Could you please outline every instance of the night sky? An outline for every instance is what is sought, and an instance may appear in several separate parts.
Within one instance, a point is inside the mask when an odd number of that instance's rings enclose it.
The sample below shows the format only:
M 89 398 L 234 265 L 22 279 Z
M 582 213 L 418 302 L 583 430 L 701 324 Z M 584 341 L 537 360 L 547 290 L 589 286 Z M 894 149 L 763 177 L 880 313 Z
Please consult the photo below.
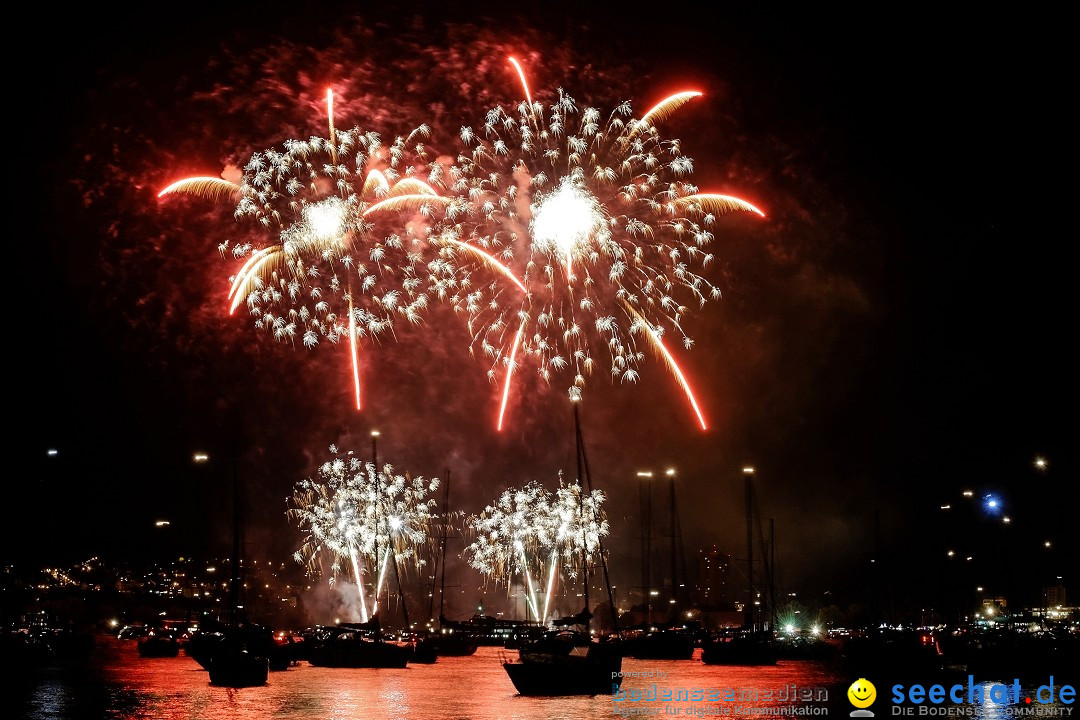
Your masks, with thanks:
M 769 217 L 724 216 L 716 234 L 713 279 L 725 293 L 687 321 L 696 346 L 677 355 L 698 390 L 711 429 L 702 433 L 662 363 L 648 358 L 638 385 L 611 384 L 602 368 L 589 380 L 580 413 L 593 483 L 610 494 L 612 564 L 628 583 L 637 578 L 637 470 L 677 467 L 680 514 L 687 551 L 709 543 L 744 558 L 742 465 L 754 464 L 761 518 L 776 518 L 778 576 L 801 593 L 857 586 L 871 556 L 882 558 L 892 583 L 915 595 L 944 552 L 941 503 L 963 512 L 961 490 L 1001 495 L 1011 526 L 968 513 L 960 541 L 976 551 L 980 584 L 1027 593 L 1029 573 L 1060 574 L 1074 553 L 1075 439 L 1065 432 L 1077 398 L 1066 338 L 1072 334 L 1073 138 L 1064 22 L 1052 18 L 953 16 L 877 8 L 863 17 L 805 10 L 636 10 L 625 4 L 543 3 L 525 9 L 472 3 L 456 10 L 354 15 L 347 4 L 265 4 L 225 11 L 186 4 L 103 17 L 88 7 L 40 19 L 40 52 L 16 65 L 10 192 L 16 287 L 8 306 L 21 331 L 9 334 L 9 426 L 15 426 L 3 562 L 70 562 L 92 556 L 147 557 L 159 552 L 228 553 L 231 473 L 244 483 L 248 553 L 287 560 L 299 540 L 283 511 L 292 484 L 311 475 L 331 444 L 366 454 L 378 428 L 380 458 L 422 476 L 451 474 L 454 506 L 475 513 L 506 487 L 574 472 L 573 424 L 563 379 L 547 385 L 524 374 L 511 400 L 508 430 L 493 430 L 499 392 L 485 380 L 486 364 L 469 356 L 466 329 L 443 308 L 433 308 L 424 326 L 364 347 L 365 408 L 351 409 L 345 347 L 280 344 L 224 310 L 230 272 L 216 246 L 238 232 L 230 209 L 186 197 L 167 205 L 155 197 L 161 186 L 186 175 L 214 174 L 286 139 L 325 134 L 325 87 L 338 93 L 337 124 L 397 133 L 427 121 L 445 144 L 495 104 L 516 103 L 521 92 L 505 55 L 520 57 L 541 100 L 562 87 L 581 104 L 607 108 L 628 99 L 639 112 L 673 90 L 696 86 L 706 93 L 665 122 L 664 134 L 680 138 L 702 189 L 739 195 L 763 208 Z M 210 464 L 192 465 L 195 450 L 210 452 Z

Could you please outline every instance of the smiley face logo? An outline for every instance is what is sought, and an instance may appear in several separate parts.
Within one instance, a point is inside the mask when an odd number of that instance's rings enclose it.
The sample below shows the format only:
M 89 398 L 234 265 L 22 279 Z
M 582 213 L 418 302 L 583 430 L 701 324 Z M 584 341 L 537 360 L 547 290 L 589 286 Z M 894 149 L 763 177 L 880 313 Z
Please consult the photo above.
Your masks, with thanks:
M 876 689 L 874 685 L 864 678 L 860 678 L 851 684 L 847 692 L 847 696 L 852 705 L 863 710 L 873 704 L 876 698 Z

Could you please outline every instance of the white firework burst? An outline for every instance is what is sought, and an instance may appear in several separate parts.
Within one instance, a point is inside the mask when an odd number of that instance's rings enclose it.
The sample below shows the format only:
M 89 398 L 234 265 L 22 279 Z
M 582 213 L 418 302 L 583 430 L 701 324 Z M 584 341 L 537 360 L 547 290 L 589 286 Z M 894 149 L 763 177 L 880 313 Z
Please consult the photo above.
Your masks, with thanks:
M 616 381 L 636 381 L 645 346 L 656 347 L 669 332 L 687 348 L 693 343 L 683 323 L 688 314 L 720 296 L 720 289 L 706 277 L 719 214 L 735 210 L 760 213 L 753 205 L 729 196 L 701 192 L 689 180 L 694 166 L 677 139 L 664 139 L 655 126 L 662 117 L 700 92 L 673 95 L 637 119 L 626 102 L 605 116 L 592 106 L 579 110 L 576 102 L 561 90 L 549 108 L 530 100 L 509 111 L 499 106 L 488 111 L 481 128 L 464 127 L 459 134 L 462 147 L 450 172 L 451 198 L 434 236 L 445 264 L 439 291 L 469 320 L 473 352 L 487 357 L 493 380 L 502 366 L 509 372 L 526 357 L 547 382 L 558 373 L 570 372 L 573 386 L 580 388 L 602 358 Z

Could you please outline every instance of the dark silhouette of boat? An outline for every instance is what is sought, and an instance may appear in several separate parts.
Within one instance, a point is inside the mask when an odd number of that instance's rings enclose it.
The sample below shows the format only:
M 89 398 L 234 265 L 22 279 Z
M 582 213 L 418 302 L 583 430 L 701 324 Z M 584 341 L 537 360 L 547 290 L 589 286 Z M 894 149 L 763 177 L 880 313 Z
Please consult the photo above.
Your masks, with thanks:
M 504 668 L 521 696 L 561 696 L 611 694 L 619 688 L 623 654 L 620 641 L 616 641 L 594 642 L 585 648 L 570 646 L 565 653 L 521 648 L 518 662 L 504 662 Z
M 233 486 L 233 541 L 228 622 L 218 631 L 189 638 L 186 652 L 209 671 L 210 685 L 238 688 L 266 685 L 268 676 L 273 638 L 272 632 L 260 626 L 246 623 L 240 596 L 242 586 L 241 563 L 242 529 L 240 507 L 240 487 L 234 458 L 232 462 Z
M 702 639 L 702 663 L 713 665 L 775 665 L 779 657 L 779 649 L 774 638 L 774 632 L 758 626 L 755 610 L 756 594 L 753 557 L 754 501 L 752 478 L 755 469 L 748 467 L 744 468 L 746 521 L 748 594 L 745 625 L 737 631 L 716 633 Z M 770 578 L 769 589 L 771 596 L 772 584 Z M 771 577 L 771 569 L 767 574 Z
M 518 653 L 518 662 L 504 661 L 503 666 L 519 694 L 527 696 L 565 696 L 610 694 L 618 690 L 621 683 L 621 671 L 625 648 L 618 635 L 616 618 L 616 632 L 613 639 L 592 640 L 583 645 L 576 640 L 581 636 L 576 633 L 556 633 L 543 641 L 523 644 Z M 589 610 L 588 555 L 582 548 L 582 576 L 584 607 L 579 614 L 556 621 L 556 625 L 565 628 L 577 625 L 585 637 L 591 638 L 590 625 L 592 615 Z M 583 493 L 582 478 L 591 492 L 591 483 L 580 425 L 578 405 L 575 401 L 573 405 L 576 442 L 578 491 Z M 599 551 L 609 602 L 615 607 L 603 546 L 600 542 Z
M 282 672 L 298 662 L 297 654 L 289 638 L 278 638 L 269 627 L 253 624 L 245 624 L 234 627 L 226 625 L 216 626 L 211 623 L 208 627 L 193 634 L 184 645 L 184 652 L 198 662 L 204 669 L 209 670 L 213 656 L 220 649 L 228 647 L 228 643 L 239 644 L 249 652 L 266 658 L 269 670 Z
M 518 650 L 528 653 L 549 653 L 559 655 L 568 655 L 576 648 L 588 648 L 592 643 L 592 638 L 586 632 L 567 630 L 549 630 L 536 637 L 523 640 L 519 645 Z
M 408 641 L 411 652 L 408 658 L 408 663 L 419 664 L 431 664 L 436 663 L 440 654 L 436 637 L 433 635 L 423 635 L 419 636 L 414 636 Z
M 477 634 L 468 622 L 457 622 L 449 620 L 445 615 L 445 585 L 446 549 L 450 524 L 449 498 L 450 478 L 450 470 L 447 469 L 444 489 L 440 557 L 440 565 L 438 569 L 438 575 L 440 583 L 439 602 L 439 628 L 427 636 L 437 655 L 450 656 L 467 656 L 475 653 L 479 645 Z M 434 583 L 433 583 L 429 606 L 429 617 L 434 615 Z
M 935 677 L 947 671 L 947 660 L 932 633 L 911 629 L 897 629 L 879 628 L 854 633 L 844 642 L 839 651 L 841 668 L 860 668 L 860 672 L 882 676 L 909 678 L 920 677 Z M 1022 657 L 1038 657 L 1026 655 Z
M 250 651 L 240 635 L 226 635 L 210 655 L 208 668 L 211 685 L 235 688 L 266 685 L 269 671 L 269 662 L 265 655 Z
M 440 628 L 431 637 L 436 646 L 438 654 L 444 656 L 467 656 L 475 654 L 479 645 L 479 640 L 474 632 L 469 629 L 457 625 L 440 615 Z
M 140 657 L 147 658 L 178 657 L 180 651 L 180 641 L 175 633 L 162 627 L 149 631 L 147 635 L 137 640 L 137 647 Z
M 732 634 L 715 634 L 703 640 L 701 659 L 703 663 L 711 665 L 775 665 L 779 657 L 779 652 L 770 632 L 739 632 Z
M 413 651 L 412 645 L 395 643 L 383 639 L 378 629 L 378 616 L 366 623 L 344 623 L 333 627 L 319 626 L 305 642 L 307 646 L 307 661 L 314 666 L 340 668 L 406 668 Z
M 640 629 L 636 632 L 624 634 L 624 640 L 627 656 L 637 659 L 659 660 L 657 659 L 676 660 L 691 659 L 696 648 L 696 638 L 687 631 L 677 628 L 663 628 L 651 627 Z

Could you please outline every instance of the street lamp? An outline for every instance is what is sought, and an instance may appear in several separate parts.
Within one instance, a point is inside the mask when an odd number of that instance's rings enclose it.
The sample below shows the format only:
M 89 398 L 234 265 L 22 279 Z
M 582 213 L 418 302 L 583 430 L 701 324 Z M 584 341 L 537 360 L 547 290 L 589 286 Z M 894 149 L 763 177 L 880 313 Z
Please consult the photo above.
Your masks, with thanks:
M 651 481 L 653 475 L 652 471 L 641 470 L 635 474 L 640 478 L 639 491 L 639 501 L 643 523 L 641 536 L 642 544 L 642 588 L 643 600 L 649 607 L 649 622 L 651 622 L 651 602 L 648 597 L 651 589 Z

